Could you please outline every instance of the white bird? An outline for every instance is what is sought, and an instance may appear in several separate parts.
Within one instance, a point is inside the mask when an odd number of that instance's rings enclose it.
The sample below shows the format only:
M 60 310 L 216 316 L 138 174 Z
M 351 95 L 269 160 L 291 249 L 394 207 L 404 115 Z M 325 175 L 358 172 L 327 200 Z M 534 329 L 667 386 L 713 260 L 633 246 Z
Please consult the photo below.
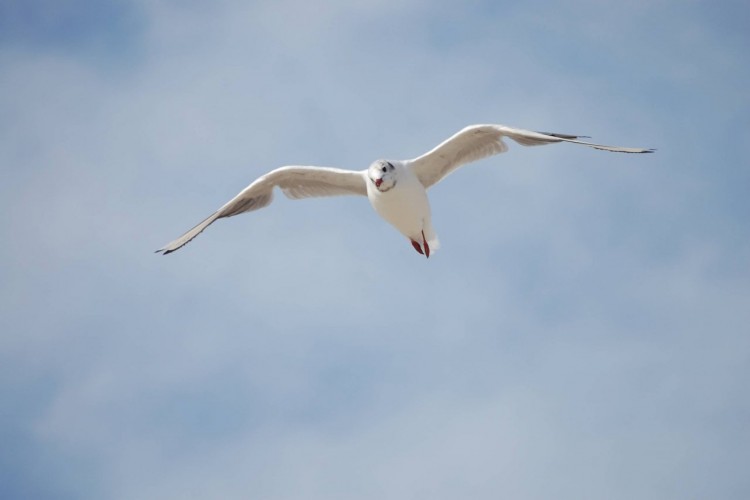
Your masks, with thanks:
M 499 125 L 472 125 L 463 129 L 427 153 L 410 160 L 376 160 L 367 170 L 355 171 L 313 166 L 284 166 L 271 171 L 257 179 L 210 216 L 178 238 L 156 251 L 166 255 L 184 246 L 217 219 L 263 208 L 271 203 L 274 187 L 278 186 L 286 196 L 292 199 L 340 195 L 360 195 L 367 196 L 374 210 L 408 239 L 417 252 L 427 257 L 440 246 L 433 228 L 427 190 L 462 165 L 508 150 L 502 138 L 507 137 L 526 147 L 563 142 L 579 144 L 601 150 L 626 153 L 652 153 L 653 149 L 631 148 L 600 145 L 579 140 L 582 136 L 536 132 Z

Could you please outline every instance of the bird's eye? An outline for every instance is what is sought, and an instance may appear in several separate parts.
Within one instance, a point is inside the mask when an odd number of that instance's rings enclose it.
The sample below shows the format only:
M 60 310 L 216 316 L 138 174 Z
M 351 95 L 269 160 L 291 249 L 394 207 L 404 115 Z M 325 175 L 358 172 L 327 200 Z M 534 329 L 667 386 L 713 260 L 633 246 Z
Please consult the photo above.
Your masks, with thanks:
M 384 167 L 386 166 L 382 167 L 382 172 L 386 173 L 384 172 L 386 172 L 386 167 Z

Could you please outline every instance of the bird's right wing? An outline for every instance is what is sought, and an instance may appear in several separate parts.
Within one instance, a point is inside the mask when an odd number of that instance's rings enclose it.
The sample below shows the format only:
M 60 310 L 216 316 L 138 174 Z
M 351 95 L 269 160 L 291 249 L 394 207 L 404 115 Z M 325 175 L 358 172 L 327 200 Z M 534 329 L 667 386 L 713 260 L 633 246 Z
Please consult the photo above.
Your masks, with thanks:
M 271 203 L 273 196 L 273 188 L 278 186 L 287 197 L 294 199 L 342 195 L 367 195 L 366 184 L 366 171 L 354 171 L 325 167 L 301 166 L 287 166 L 273 170 L 257 179 L 213 214 L 175 240 L 156 251 L 166 255 L 184 246 L 217 219 L 231 216 L 263 208 Z
M 428 188 L 435 184 L 461 166 L 480 159 L 507 151 L 508 147 L 503 141 L 503 137 L 507 137 L 524 146 L 532 146 L 566 142 L 578 144 L 606 151 L 628 153 L 648 153 L 654 150 L 648 149 L 610 146 L 581 141 L 579 136 L 565 134 L 536 132 L 499 125 L 472 125 L 461 130 L 428 152 L 408 162 L 423 185 Z

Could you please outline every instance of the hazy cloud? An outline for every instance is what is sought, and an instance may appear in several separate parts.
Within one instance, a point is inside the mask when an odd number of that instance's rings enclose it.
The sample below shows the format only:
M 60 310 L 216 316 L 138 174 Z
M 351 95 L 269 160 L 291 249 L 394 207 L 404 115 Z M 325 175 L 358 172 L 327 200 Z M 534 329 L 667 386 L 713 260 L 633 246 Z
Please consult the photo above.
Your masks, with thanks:
M 596 2 L 516 4 L 382 1 L 305 3 L 293 2 L 6 2 L 0 10 L 0 204 L 0 298 L 0 492 L 4 498 L 659 498 L 746 498 L 750 486 L 746 477 L 749 344 L 745 330 L 750 318 L 750 232 L 742 135 L 748 131 L 746 35 L 738 20 L 749 13 L 741 2 L 719 9 L 702 2 L 639 2 L 603 7 Z M 633 157 L 567 147 L 520 148 L 463 170 L 431 191 L 435 225 L 444 246 L 432 259 L 420 259 L 402 237 L 377 218 L 364 199 L 344 198 L 292 202 L 281 196 L 265 211 L 221 221 L 180 252 L 163 258 L 151 252 L 217 208 L 258 175 L 283 164 L 322 164 L 359 170 L 378 157 L 407 158 L 422 153 L 465 125 L 481 121 L 592 135 L 601 142 L 659 148 L 656 155 Z

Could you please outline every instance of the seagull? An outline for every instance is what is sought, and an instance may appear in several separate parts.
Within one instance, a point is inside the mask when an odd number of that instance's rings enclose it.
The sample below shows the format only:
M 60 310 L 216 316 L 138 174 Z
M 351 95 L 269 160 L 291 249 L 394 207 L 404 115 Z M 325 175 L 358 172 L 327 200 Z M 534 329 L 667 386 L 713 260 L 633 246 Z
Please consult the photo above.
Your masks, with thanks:
M 439 246 L 438 237 L 432 225 L 431 213 L 427 190 L 463 165 L 497 154 L 505 152 L 508 148 L 502 138 L 507 137 L 524 146 L 535 146 L 564 142 L 577 144 L 605 151 L 625 153 L 653 153 L 654 149 L 609 146 L 582 141 L 583 136 L 533 131 L 492 124 L 480 124 L 466 127 L 423 155 L 409 160 L 377 160 L 364 170 L 357 171 L 315 166 L 283 166 L 261 176 L 203 221 L 156 252 L 166 255 L 180 249 L 217 220 L 266 207 L 272 202 L 274 187 L 278 186 L 287 197 L 293 199 L 342 195 L 366 195 L 375 212 L 406 237 L 417 252 L 428 258 Z

